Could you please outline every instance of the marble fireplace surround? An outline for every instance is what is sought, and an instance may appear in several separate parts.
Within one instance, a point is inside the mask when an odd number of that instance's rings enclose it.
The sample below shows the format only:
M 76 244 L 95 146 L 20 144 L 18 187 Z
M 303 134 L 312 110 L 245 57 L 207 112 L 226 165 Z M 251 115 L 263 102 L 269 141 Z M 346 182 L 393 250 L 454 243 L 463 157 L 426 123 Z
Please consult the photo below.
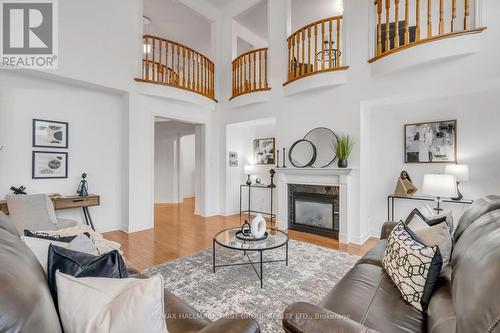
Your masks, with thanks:
M 336 168 L 326 168 L 322 169 L 308 168 L 276 168 L 277 184 L 277 227 L 281 230 L 287 230 L 289 225 L 288 216 L 288 184 L 318 185 L 325 186 L 339 186 L 340 190 L 339 221 L 339 241 L 342 243 L 348 243 L 348 235 L 349 223 L 348 218 L 349 186 L 352 174 L 354 170 L 349 168 L 344 169 Z

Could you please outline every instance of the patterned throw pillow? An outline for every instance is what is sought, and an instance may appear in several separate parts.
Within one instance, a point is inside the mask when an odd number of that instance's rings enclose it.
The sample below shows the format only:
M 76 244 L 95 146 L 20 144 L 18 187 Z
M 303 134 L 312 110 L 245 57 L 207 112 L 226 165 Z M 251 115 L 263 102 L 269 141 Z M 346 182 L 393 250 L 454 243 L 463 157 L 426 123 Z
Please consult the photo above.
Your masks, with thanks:
M 441 254 L 438 246 L 429 247 L 420 242 L 413 233 L 402 221 L 393 230 L 389 236 L 382 263 L 385 270 L 397 287 L 401 294 L 403 299 L 419 310 L 424 311 L 426 310 L 436 282 L 439 276 L 442 264 Z

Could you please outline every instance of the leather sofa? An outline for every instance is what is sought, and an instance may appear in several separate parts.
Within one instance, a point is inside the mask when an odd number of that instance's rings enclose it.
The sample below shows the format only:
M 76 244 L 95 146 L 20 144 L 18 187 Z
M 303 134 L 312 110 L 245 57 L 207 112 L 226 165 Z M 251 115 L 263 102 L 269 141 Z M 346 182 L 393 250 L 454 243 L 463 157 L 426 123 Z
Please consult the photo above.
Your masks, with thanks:
M 0 212 L 0 332 L 12 333 L 16 332 L 31 333 L 58 333 L 62 332 L 58 316 L 48 287 L 46 275 L 35 256 L 20 238 L 17 230 L 7 216 Z M 169 292 L 165 289 L 165 311 L 167 326 L 170 333 L 218 333 L 222 332 L 233 333 L 260 333 L 259 324 L 254 320 L 237 315 L 212 322 L 205 318 L 199 313 Z
M 380 332 L 389 333 L 396 332 L 463 333 L 500 333 L 500 196 L 489 196 L 478 200 L 464 212 L 453 234 L 454 245 L 450 265 L 443 270 L 432 296 L 426 313 L 421 312 L 404 301 L 395 285 L 382 267 L 381 262 L 390 232 L 396 223 L 387 221 L 382 230 L 381 239 L 376 246 L 363 257 L 356 264 L 334 287 L 318 305 L 302 302 L 291 304 L 285 309 L 283 323 L 285 332 L 301 333 L 306 332 L 329 333 Z

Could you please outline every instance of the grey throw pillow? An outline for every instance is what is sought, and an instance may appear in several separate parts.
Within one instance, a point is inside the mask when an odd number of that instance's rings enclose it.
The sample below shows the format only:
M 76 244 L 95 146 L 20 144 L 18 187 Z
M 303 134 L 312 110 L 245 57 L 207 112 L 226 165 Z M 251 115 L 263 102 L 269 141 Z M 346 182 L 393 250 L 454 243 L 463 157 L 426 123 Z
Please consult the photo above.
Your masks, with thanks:
M 69 246 L 65 247 L 70 250 L 76 251 L 92 255 L 99 255 L 98 249 L 94 243 L 91 238 L 87 237 L 85 234 L 81 234 L 77 236 L 67 245 Z
M 414 218 L 408 225 L 408 226 L 414 233 L 418 239 L 420 241 L 424 244 L 431 247 L 434 246 L 438 246 L 441 253 L 443 263 L 442 266 L 443 268 L 448 265 L 451 257 L 452 247 L 452 240 L 448 225 L 445 221 L 438 224 L 431 226 L 422 221 L 418 221 L 418 218 Z

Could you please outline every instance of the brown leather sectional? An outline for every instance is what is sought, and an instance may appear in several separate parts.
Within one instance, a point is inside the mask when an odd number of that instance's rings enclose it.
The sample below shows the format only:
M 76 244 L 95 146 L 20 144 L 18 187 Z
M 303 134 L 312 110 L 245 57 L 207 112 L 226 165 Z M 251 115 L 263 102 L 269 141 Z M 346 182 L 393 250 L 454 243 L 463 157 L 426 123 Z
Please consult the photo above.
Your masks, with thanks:
M 451 265 L 442 271 L 438 284 L 433 293 L 427 313 L 422 313 L 404 301 L 395 285 L 382 267 L 381 262 L 389 234 L 396 223 L 388 222 L 383 226 L 380 242 L 353 267 L 318 305 L 301 302 L 292 304 L 285 309 L 283 325 L 286 332 L 295 333 L 336 333 L 381 332 L 385 333 L 416 332 L 443 333 L 500 333 L 500 196 L 489 196 L 478 200 L 463 214 L 453 235 L 454 242 Z

